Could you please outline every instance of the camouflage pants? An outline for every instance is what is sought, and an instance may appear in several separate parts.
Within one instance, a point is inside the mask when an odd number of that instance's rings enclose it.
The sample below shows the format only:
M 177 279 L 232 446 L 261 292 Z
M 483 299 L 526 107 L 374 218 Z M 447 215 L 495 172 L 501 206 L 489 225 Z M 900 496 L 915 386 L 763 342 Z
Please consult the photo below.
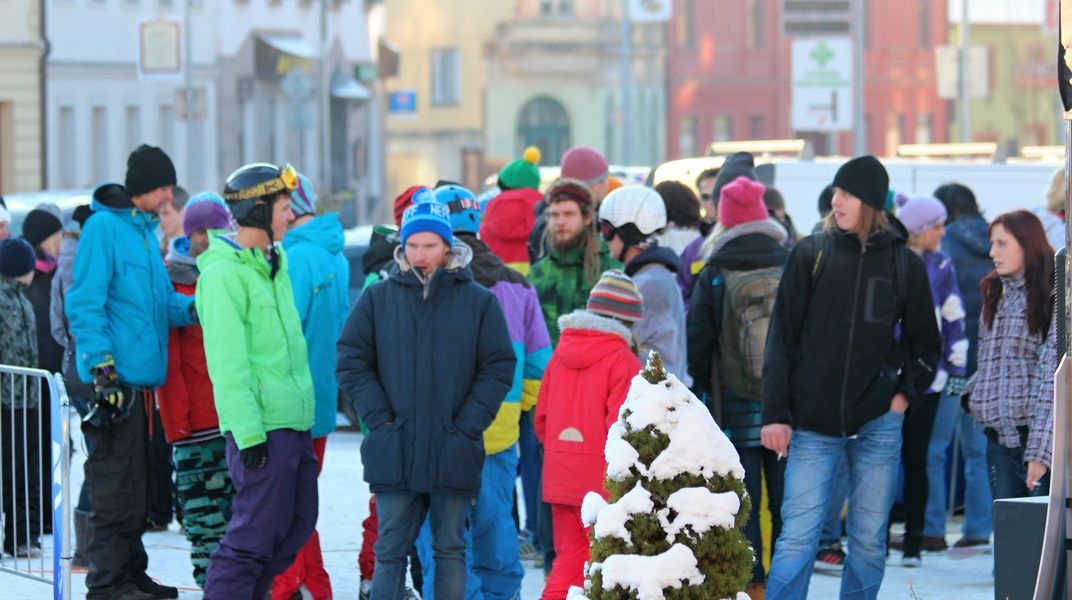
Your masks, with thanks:
M 231 505 L 235 494 L 235 490 L 227 468 L 225 439 L 221 437 L 186 445 L 174 445 L 173 449 L 177 483 L 177 493 L 186 536 L 191 544 L 191 558 L 194 578 L 200 588 L 204 586 L 210 556 L 216 549 L 226 530 L 227 523 L 231 516 Z

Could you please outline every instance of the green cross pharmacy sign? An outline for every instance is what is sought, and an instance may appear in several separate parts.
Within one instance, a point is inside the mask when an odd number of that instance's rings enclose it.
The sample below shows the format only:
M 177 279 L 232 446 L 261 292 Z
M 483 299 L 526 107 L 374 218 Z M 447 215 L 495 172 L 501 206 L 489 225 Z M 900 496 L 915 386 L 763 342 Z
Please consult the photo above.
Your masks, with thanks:
M 792 41 L 792 89 L 791 128 L 796 131 L 845 131 L 850 129 L 853 121 L 852 108 L 852 46 L 848 37 L 840 38 L 797 38 Z

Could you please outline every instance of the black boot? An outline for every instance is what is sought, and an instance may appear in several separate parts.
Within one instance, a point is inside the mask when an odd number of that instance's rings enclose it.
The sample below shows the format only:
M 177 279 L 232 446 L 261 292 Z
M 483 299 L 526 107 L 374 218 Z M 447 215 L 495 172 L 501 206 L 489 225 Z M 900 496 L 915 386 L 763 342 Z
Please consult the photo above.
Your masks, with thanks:
M 72 561 L 72 568 L 79 569 L 87 569 L 89 565 L 89 561 L 85 556 L 85 550 L 90 544 L 90 539 L 92 530 L 89 523 L 90 513 L 84 511 L 74 510 L 74 530 L 76 547 Z

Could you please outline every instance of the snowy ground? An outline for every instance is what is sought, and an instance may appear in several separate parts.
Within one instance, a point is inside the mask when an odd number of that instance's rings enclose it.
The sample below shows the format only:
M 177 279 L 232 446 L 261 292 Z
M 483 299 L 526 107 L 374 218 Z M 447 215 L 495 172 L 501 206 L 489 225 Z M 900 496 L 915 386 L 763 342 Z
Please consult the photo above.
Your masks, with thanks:
M 320 510 L 319 529 L 325 562 L 337 598 L 357 598 L 359 576 L 356 561 L 360 545 L 360 524 L 367 513 L 369 491 L 362 479 L 359 451 L 360 434 L 341 431 L 330 436 L 324 470 L 320 478 Z M 961 560 L 952 560 L 944 554 L 924 554 L 922 568 L 907 569 L 900 566 L 898 553 L 892 553 L 880 595 L 883 599 L 957 600 L 986 599 L 993 598 L 992 555 L 985 554 Z M 174 522 L 169 531 L 144 535 L 144 542 L 150 557 L 149 574 L 163 583 L 179 587 L 181 599 L 194 600 L 202 597 L 194 584 L 189 563 L 189 546 Z M 48 585 L 8 573 L 0 573 L 0 596 L 6 600 L 44 599 L 51 597 Z M 824 600 L 837 597 L 841 577 L 817 572 L 812 579 L 808 598 Z M 538 600 L 543 582 L 542 572 L 527 562 L 522 596 L 524 600 Z M 72 462 L 72 475 L 75 480 L 71 496 L 75 500 L 82 478 L 81 464 L 84 456 L 79 449 Z M 84 576 L 76 574 L 72 579 L 73 598 L 84 598 Z M 959 536 L 959 520 L 950 523 L 947 540 L 951 545 Z M 46 556 L 44 566 L 51 566 L 51 558 Z M 80 450 L 80 440 L 74 443 Z

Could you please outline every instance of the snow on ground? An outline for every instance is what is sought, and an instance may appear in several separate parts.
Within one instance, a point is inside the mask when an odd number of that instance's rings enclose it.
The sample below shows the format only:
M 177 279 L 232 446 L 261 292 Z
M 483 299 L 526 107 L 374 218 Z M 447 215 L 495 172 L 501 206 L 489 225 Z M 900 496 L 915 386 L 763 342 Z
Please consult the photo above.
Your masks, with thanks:
M 357 597 L 359 577 L 356 561 L 360 545 L 361 522 L 367 514 L 369 492 L 363 480 L 359 456 L 360 433 L 340 432 L 330 436 L 324 470 L 320 478 L 320 534 L 325 564 L 331 578 L 336 598 L 349 600 Z M 951 560 L 944 554 L 924 554 L 922 568 L 910 569 L 900 567 L 900 553 L 893 552 L 889 561 L 880 595 L 881 599 L 980 600 L 993 598 L 992 555 L 986 554 L 958 561 Z M 194 584 L 189 562 L 189 546 L 175 523 L 167 532 L 145 534 L 143 539 L 150 557 L 149 574 L 167 585 L 179 586 L 182 600 L 201 599 L 201 594 Z M 8 573 L 0 573 L 0 598 L 7 600 L 42 600 L 53 597 L 48 585 Z M 816 600 L 837 598 L 840 582 L 840 576 L 817 573 L 812 578 L 808 598 Z M 523 600 L 537 600 L 544 584 L 542 570 L 534 568 L 531 562 L 525 562 L 526 571 L 522 593 Z M 78 437 L 75 442 L 76 453 L 72 461 L 72 475 L 75 481 L 71 493 L 72 501 L 76 500 L 82 477 L 81 466 L 84 458 Z M 85 598 L 84 574 L 72 577 L 73 598 Z M 951 544 L 959 538 L 960 518 L 949 524 L 947 541 Z M 44 565 L 51 566 L 51 557 L 46 557 Z

